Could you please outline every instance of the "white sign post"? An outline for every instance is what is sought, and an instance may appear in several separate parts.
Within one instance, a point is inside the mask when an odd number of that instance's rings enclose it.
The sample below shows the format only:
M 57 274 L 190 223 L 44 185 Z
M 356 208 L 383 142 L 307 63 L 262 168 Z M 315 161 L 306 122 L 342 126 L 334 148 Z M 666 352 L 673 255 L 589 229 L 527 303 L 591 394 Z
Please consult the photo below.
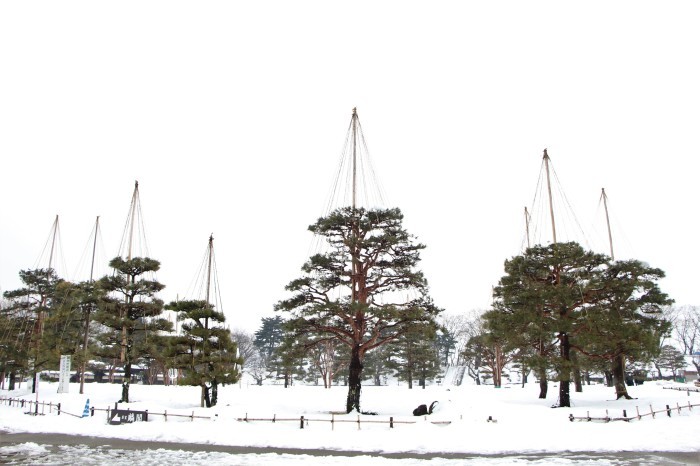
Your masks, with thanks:
M 62 355 L 60 359 L 60 363 L 59 382 L 57 393 L 68 393 L 69 391 L 70 374 L 71 362 L 71 355 Z

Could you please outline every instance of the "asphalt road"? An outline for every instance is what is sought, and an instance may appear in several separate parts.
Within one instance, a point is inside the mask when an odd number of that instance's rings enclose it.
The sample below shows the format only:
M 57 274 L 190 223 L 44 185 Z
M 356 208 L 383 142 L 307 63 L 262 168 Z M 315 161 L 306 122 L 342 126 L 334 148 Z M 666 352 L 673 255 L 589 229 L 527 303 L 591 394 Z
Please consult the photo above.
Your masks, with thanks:
M 623 464 L 631 466 L 652 464 L 700 466 L 700 450 L 696 452 L 579 452 L 483 455 L 464 453 L 433 452 L 429 453 L 393 453 L 315 449 L 303 449 L 268 447 L 254 447 L 162 442 L 129 440 L 114 438 L 69 435 L 50 433 L 9 433 L 0 431 L 0 447 L 32 442 L 43 445 L 62 446 L 72 446 L 85 445 L 91 448 L 105 448 L 142 451 L 148 449 L 181 450 L 195 452 L 219 452 L 231 454 L 262 454 L 267 453 L 349 457 L 370 455 L 378 457 L 399 459 L 406 458 L 421 460 L 429 460 L 433 458 L 456 459 L 497 458 L 506 458 L 513 457 L 540 460 L 551 458 L 569 458 L 575 465 L 577 458 L 608 460 L 617 465 Z

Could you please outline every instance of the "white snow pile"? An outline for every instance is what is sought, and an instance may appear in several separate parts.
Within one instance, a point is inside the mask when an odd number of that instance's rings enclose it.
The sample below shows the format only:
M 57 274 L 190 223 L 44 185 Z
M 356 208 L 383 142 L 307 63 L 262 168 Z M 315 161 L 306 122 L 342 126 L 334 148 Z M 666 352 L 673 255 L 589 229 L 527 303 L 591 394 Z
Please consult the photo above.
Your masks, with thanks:
M 8 406 L 7 401 L 0 401 L 0 431 L 57 433 L 130 439 L 202 444 L 358 451 L 371 453 L 430 452 L 481 454 L 514 454 L 573 451 L 578 452 L 659 451 L 700 452 L 700 393 L 664 388 L 691 388 L 692 384 L 649 382 L 628 389 L 634 400 L 614 400 L 614 390 L 602 385 L 585 386 L 582 393 L 572 393 L 572 408 L 551 408 L 557 401 L 557 386 L 550 384 L 548 400 L 537 399 L 539 385 L 513 386 L 497 389 L 492 386 L 429 387 L 409 390 L 404 386 L 364 386 L 362 390 L 362 409 L 377 415 L 338 414 L 345 407 L 346 387 L 295 386 L 288 388 L 273 385 L 261 386 L 242 384 L 220 388 L 218 405 L 209 409 L 199 407 L 200 391 L 198 387 L 131 385 L 131 403 L 118 405 L 120 409 L 149 410 L 148 421 L 110 425 L 105 409 L 113 407 L 121 392 L 121 385 L 86 383 L 84 395 L 78 395 L 78 384 L 70 384 L 70 393 L 56 394 L 57 384 L 41 382 L 38 400 L 61 405 L 63 412 L 59 417 L 55 407 L 39 407 L 40 416 L 27 415 L 28 407 Z M 568 417 L 621 417 L 624 409 L 629 417 L 649 413 L 651 409 L 664 412 L 628 422 L 571 422 Z M 0 391 L 0 398 L 34 400 L 35 396 L 24 386 L 16 391 Z M 412 410 L 421 404 L 429 404 L 438 400 L 435 412 L 430 416 L 413 417 Z M 90 406 L 96 408 L 94 417 L 80 417 L 88 398 Z M 38 445 L 24 444 L 24 448 L 45 448 Z M 667 404 L 671 408 L 670 417 L 665 410 Z M 305 428 L 300 428 L 303 415 Z

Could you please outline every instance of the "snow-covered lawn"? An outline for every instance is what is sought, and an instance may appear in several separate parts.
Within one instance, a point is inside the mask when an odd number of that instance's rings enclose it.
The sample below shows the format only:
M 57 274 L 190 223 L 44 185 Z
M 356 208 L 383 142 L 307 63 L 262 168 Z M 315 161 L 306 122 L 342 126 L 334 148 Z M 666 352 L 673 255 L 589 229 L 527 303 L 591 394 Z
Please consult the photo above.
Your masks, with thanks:
M 615 452 L 620 451 L 700 451 L 700 406 L 687 410 L 688 403 L 700 405 L 700 393 L 663 389 L 667 387 L 694 387 L 690 384 L 648 382 L 640 386 L 629 388 L 630 394 L 638 399 L 614 401 L 614 390 L 600 385 L 585 386 L 583 393 L 572 393 L 573 408 L 550 408 L 556 402 L 557 388 L 550 383 L 548 400 L 537 399 L 538 386 L 533 384 L 496 389 L 491 386 L 430 387 L 410 390 L 405 386 L 363 386 L 362 409 L 378 414 L 359 416 L 355 414 L 332 414 L 343 410 L 347 387 L 337 386 L 329 390 L 314 386 L 259 386 L 244 384 L 220 388 L 218 406 L 209 409 L 199 407 L 199 389 L 195 387 L 132 385 L 130 410 L 149 410 L 149 421 L 110 426 L 105 411 L 96 411 L 94 417 L 80 418 L 64 414 L 47 413 L 37 417 L 23 414 L 28 410 L 0 403 L 0 430 L 11 432 L 47 432 L 144 440 L 225 445 L 345 450 L 372 452 L 406 452 L 513 453 L 579 451 Z M 69 394 L 56 394 L 57 384 L 41 382 L 39 396 L 40 401 L 60 403 L 64 411 L 78 415 L 82 413 L 87 399 L 98 410 L 113 407 L 120 394 L 120 385 L 86 383 L 85 395 L 78 395 L 78 384 L 71 384 Z M 624 408 L 629 416 L 648 413 L 651 405 L 657 411 L 667 406 L 673 407 L 670 418 L 664 413 L 629 422 L 571 422 L 568 415 L 599 417 L 621 417 Z M 416 406 L 439 401 L 433 416 L 415 417 L 411 413 Z M 0 391 L 0 397 L 35 399 L 24 385 L 19 391 Z M 290 419 L 294 421 L 239 421 L 246 418 Z M 396 421 L 416 422 L 412 424 L 396 423 L 392 429 L 388 423 L 391 416 Z M 192 419 L 171 414 L 193 414 L 207 419 Z M 300 429 L 300 416 L 309 421 Z M 679 415 L 677 405 L 686 406 Z M 154 414 L 167 412 L 169 418 Z M 332 417 L 337 421 L 354 421 L 329 423 Z M 489 417 L 498 422 L 487 422 Z

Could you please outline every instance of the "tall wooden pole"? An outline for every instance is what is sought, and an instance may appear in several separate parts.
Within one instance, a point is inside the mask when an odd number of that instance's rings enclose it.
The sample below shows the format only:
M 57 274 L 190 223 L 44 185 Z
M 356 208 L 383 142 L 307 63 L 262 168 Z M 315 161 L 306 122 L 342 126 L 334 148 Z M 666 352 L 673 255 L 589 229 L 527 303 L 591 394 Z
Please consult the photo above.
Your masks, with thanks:
M 530 216 L 527 207 L 524 208 L 525 224 L 527 241 L 527 245 L 528 249 L 531 247 L 530 236 Z
M 138 200 L 138 181 L 135 181 L 135 188 L 133 193 L 132 198 L 130 213 L 130 228 L 128 248 L 128 252 L 127 259 L 130 260 L 132 259 L 132 251 L 133 241 L 134 225 L 136 217 L 136 207 Z
M 49 257 L 49 261 L 46 276 L 46 284 L 47 288 L 42 295 L 37 317 L 37 321 L 35 325 L 35 348 L 34 373 L 33 391 L 36 395 L 37 407 L 38 405 L 38 385 L 39 373 L 36 366 L 36 362 L 38 361 L 41 342 L 44 331 L 44 322 L 46 314 L 45 309 L 46 308 L 52 269 L 54 252 L 58 229 L 58 224 L 59 216 L 56 215 L 52 228 L 52 239 Z M 39 413 L 36 408 L 35 410 L 35 414 Z
M 129 217 L 130 226 L 128 249 L 127 256 L 127 260 L 131 261 L 132 257 L 134 225 L 136 220 L 136 211 L 139 195 L 138 187 L 139 187 L 138 181 L 136 179 L 134 191 L 132 196 L 131 207 Z M 122 342 L 120 354 L 120 361 L 125 362 L 125 353 L 127 342 L 127 335 L 126 326 L 122 326 Z M 127 307 L 131 305 L 131 300 L 127 295 L 126 300 Z
M 613 247 L 613 242 L 612 238 L 611 229 L 607 204 L 607 196 L 603 187 L 601 196 L 603 200 L 606 218 L 607 228 L 608 232 L 609 242 L 611 258 L 614 262 L 615 259 Z
M 208 254 L 208 267 L 207 271 L 206 294 L 206 301 L 207 307 L 210 303 L 210 298 L 211 276 L 212 267 L 213 245 L 213 234 L 211 234 L 209 239 Z M 209 318 L 207 316 L 205 319 L 205 328 L 208 329 Z
M 79 393 L 84 394 L 84 386 L 87 357 L 88 340 L 89 336 L 90 315 L 93 307 L 92 301 L 88 306 L 85 323 L 83 346 L 83 359 L 81 367 L 80 388 Z M 96 217 L 95 228 L 93 242 L 93 247 L 89 280 L 90 286 L 94 281 L 94 268 L 96 252 L 96 245 L 99 226 L 99 216 Z M 92 286 L 89 291 L 93 291 Z
M 356 108 L 353 108 L 352 119 L 352 127 L 353 149 L 352 172 L 352 207 L 354 211 L 356 207 L 356 197 L 357 175 L 357 121 L 358 117 L 357 115 Z
M 553 243 L 557 243 L 555 220 L 553 210 L 553 206 L 551 186 L 549 164 L 549 157 L 547 153 L 547 149 L 545 147 L 543 158 L 545 163 L 547 179 L 548 196 L 549 200 L 550 214 L 552 227 L 553 239 Z

